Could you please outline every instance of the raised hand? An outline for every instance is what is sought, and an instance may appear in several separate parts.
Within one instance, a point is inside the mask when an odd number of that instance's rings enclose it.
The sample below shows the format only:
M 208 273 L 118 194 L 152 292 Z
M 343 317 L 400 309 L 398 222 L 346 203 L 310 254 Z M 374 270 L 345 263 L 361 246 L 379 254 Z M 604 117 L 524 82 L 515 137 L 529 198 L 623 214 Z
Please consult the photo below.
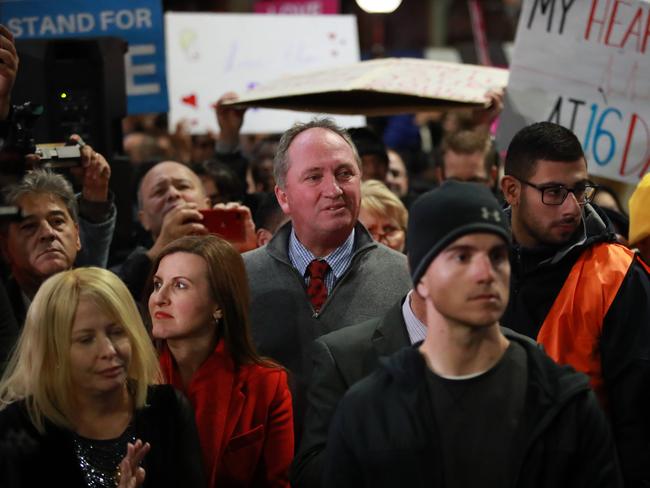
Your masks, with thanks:
M 127 443 L 127 453 L 118 466 L 118 488 L 136 488 L 143 484 L 145 477 L 145 471 L 140 465 L 145 456 L 149 451 L 151 447 L 149 443 L 143 443 L 139 438 L 133 443 Z

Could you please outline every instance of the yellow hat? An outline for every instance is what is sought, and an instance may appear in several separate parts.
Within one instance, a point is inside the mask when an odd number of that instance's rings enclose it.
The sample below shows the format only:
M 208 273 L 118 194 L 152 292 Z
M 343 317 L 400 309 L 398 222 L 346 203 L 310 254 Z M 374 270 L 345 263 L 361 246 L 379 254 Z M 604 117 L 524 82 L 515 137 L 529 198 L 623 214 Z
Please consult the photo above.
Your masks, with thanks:
M 634 245 L 641 240 L 650 235 L 650 173 L 648 173 L 641 180 L 634 191 L 628 202 L 630 215 L 629 241 L 630 245 Z

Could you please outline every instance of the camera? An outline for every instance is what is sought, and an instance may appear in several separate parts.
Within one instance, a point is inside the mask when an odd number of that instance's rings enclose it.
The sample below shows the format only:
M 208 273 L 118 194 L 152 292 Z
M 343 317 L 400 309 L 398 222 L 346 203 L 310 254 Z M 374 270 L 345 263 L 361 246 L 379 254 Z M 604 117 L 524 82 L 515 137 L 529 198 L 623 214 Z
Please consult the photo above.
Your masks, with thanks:
M 39 156 L 40 160 L 38 164 L 38 168 L 55 169 L 76 167 L 81 165 L 81 155 L 80 151 L 83 146 L 82 144 L 71 145 L 69 146 L 57 144 L 43 144 L 35 146 L 35 154 Z
M 40 158 L 40 162 L 35 165 L 40 168 L 60 169 L 81 166 L 81 158 L 80 149 L 85 144 L 65 145 L 61 143 L 50 143 L 36 145 L 33 136 L 33 128 L 36 121 L 44 112 L 43 105 L 37 105 L 32 102 L 27 102 L 21 105 L 15 105 L 6 124 L 8 128 L 6 136 L 0 147 L 0 174 L 20 176 L 26 172 L 25 156 L 36 153 Z

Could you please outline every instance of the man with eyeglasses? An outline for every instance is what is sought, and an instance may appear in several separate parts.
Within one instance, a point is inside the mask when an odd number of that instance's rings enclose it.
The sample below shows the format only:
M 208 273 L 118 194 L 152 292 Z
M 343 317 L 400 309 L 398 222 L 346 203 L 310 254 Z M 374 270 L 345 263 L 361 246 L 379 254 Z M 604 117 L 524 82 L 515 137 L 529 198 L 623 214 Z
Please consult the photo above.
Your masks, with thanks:
M 650 481 L 650 349 L 650 276 L 633 252 L 616 242 L 615 233 L 604 214 L 589 204 L 597 188 L 589 181 L 585 156 L 577 136 L 567 129 L 548 121 L 527 126 L 516 134 L 508 148 L 501 188 L 508 204 L 514 242 L 511 252 L 512 271 L 510 301 L 501 323 L 542 343 L 547 353 L 560 364 L 568 364 L 590 376 L 591 385 L 611 421 L 627 486 L 646 486 Z

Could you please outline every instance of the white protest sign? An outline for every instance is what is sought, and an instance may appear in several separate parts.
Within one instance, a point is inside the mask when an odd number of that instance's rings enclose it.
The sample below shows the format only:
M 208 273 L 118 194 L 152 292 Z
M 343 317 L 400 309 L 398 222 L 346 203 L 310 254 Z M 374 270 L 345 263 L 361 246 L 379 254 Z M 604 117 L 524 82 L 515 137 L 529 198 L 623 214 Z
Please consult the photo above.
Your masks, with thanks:
M 219 132 L 213 105 L 222 94 L 230 90 L 243 95 L 249 89 L 263 82 L 298 72 L 349 64 L 360 60 L 355 16 L 322 15 L 206 14 L 166 13 L 165 20 L 170 129 L 183 119 L 188 121 L 192 133 Z M 314 115 L 282 110 L 250 109 L 246 114 L 242 133 L 283 132 L 295 122 L 308 120 Z M 366 125 L 364 117 L 333 117 L 341 125 L 346 127 Z
M 515 132 L 529 123 L 546 120 L 558 123 L 574 131 L 584 147 L 590 173 L 620 181 L 635 183 L 647 172 L 650 164 L 650 50 L 650 6 L 646 1 L 594 0 L 528 0 L 523 3 L 514 49 L 504 111 L 498 137 L 499 147 L 505 149 Z
M 507 85 L 508 71 L 504 69 L 420 59 L 402 58 L 384 58 L 284 77 L 255 87 L 239 98 L 235 105 L 315 111 L 340 114 L 382 115 L 446 109 L 462 106 L 484 106 L 488 100 L 485 95 L 490 90 L 502 90 Z

